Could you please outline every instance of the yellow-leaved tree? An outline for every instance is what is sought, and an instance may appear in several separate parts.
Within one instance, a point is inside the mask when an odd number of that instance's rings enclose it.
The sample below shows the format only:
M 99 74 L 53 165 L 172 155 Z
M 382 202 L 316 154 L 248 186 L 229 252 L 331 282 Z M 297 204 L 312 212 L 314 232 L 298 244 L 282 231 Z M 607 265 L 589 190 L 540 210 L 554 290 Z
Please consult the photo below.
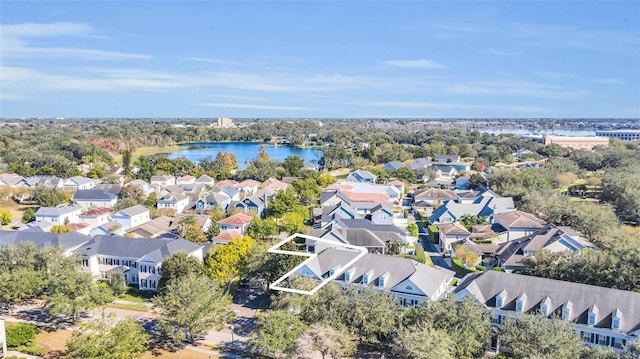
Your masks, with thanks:
M 229 290 L 230 285 L 234 279 L 241 275 L 244 270 L 244 260 L 255 244 L 255 240 L 247 235 L 233 240 L 228 244 L 212 246 L 207 255 L 205 261 L 205 272 L 223 288 L 225 293 Z

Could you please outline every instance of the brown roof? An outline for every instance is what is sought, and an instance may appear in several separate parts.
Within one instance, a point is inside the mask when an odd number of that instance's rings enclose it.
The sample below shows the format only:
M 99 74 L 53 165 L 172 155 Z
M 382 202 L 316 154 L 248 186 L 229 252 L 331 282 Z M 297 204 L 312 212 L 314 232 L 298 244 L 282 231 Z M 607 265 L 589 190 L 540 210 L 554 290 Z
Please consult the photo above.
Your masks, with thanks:
M 243 235 L 239 232 L 234 230 L 224 232 L 213 238 L 214 241 L 227 241 L 229 242 L 237 238 L 243 237 L 241 236 Z
M 246 224 L 250 223 L 253 218 L 243 213 L 238 213 L 233 215 L 217 222 L 220 224 Z
M 496 220 L 507 227 L 514 228 L 534 228 L 538 229 L 542 228 L 548 223 L 541 219 L 529 213 L 517 210 L 517 211 L 511 212 L 494 214 L 495 221 Z
M 455 235 L 470 235 L 470 233 L 465 227 L 458 223 L 447 223 L 443 224 L 438 224 L 439 229 L 442 233 L 446 234 Z
M 102 207 L 97 207 L 92 209 L 91 209 L 81 214 L 80 216 L 87 217 L 92 217 L 105 215 L 110 213 L 114 211 L 113 210 L 112 208 Z
M 216 186 L 219 187 L 223 187 L 221 186 L 227 185 L 234 186 L 238 184 L 238 182 L 234 180 L 228 179 L 226 180 L 222 180 L 224 181 L 217 182 Z
M 80 222 L 82 223 L 76 223 L 68 224 L 66 227 L 73 231 L 77 231 L 91 226 L 90 224 L 85 222 Z
M 389 196 L 387 194 L 379 193 L 351 192 L 353 191 L 342 191 L 341 193 L 345 196 L 351 201 L 364 202 L 370 202 L 381 203 L 389 201 Z
M 457 198 L 457 194 L 451 190 L 435 188 L 430 188 L 415 194 L 415 198 L 425 198 L 446 199 L 453 199 Z

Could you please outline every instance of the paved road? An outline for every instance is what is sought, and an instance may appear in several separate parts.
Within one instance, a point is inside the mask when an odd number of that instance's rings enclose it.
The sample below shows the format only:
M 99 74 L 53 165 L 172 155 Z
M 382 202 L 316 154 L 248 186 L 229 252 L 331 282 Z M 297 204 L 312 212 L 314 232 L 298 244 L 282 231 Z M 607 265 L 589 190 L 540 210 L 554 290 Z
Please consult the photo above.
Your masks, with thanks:
M 451 264 L 449 259 L 444 259 L 441 253 L 431 241 L 428 236 L 426 229 L 419 224 L 418 223 L 419 233 L 419 239 L 425 251 L 425 254 L 429 256 L 434 264 L 451 270 Z

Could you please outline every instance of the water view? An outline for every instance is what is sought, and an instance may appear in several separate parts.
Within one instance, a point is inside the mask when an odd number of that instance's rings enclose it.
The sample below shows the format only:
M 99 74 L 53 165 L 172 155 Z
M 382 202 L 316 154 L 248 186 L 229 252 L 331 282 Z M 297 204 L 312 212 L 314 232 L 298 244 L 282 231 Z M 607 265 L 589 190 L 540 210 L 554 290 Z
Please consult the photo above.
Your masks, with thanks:
M 184 157 L 194 162 L 198 162 L 210 155 L 214 159 L 219 152 L 228 152 L 233 153 L 236 157 L 239 168 L 244 169 L 247 161 L 252 161 L 258 156 L 261 143 L 235 142 L 208 142 L 204 143 L 191 143 L 182 145 L 184 149 L 167 155 L 169 159 L 174 159 L 180 157 Z M 321 150 L 310 148 L 302 148 L 286 146 L 273 146 L 265 145 L 269 157 L 274 160 L 282 161 L 291 155 L 296 155 L 302 158 L 306 162 L 313 161 L 317 162 L 320 158 L 322 154 Z

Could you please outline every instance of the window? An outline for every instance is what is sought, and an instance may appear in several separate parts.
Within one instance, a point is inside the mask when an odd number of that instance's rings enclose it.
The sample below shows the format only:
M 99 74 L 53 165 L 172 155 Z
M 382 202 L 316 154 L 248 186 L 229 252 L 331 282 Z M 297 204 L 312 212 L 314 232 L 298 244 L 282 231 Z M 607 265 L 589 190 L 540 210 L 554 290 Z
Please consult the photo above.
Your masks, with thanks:
M 588 316 L 588 325 L 595 325 L 596 318 L 596 314 L 594 313 L 589 313 Z
M 379 277 L 378 280 L 378 286 L 383 287 L 385 286 L 385 278 L 383 277 Z M 413 306 L 413 303 L 412 304 Z
M 620 318 L 616 317 L 614 317 L 612 321 L 612 329 L 619 330 L 620 328 Z
M 144 279 L 142 280 L 141 281 L 141 287 L 146 288 L 147 286 L 147 281 L 148 280 Z
M 517 300 L 516 303 L 516 311 L 523 311 L 523 301 L 521 300 Z
M 544 303 L 543 302 L 540 306 L 540 311 L 543 315 L 547 315 L 548 313 L 548 308 L 546 304 Z
M 334 269 L 330 269 L 329 272 L 329 276 L 333 276 L 335 273 Z
M 141 265 L 140 268 L 140 272 L 145 273 L 147 272 L 147 267 L 145 265 Z
M 496 299 L 496 307 L 501 308 L 503 305 L 503 297 L 501 296 L 497 296 Z
M 350 281 L 350 277 L 351 273 L 349 272 L 345 272 L 344 274 L 344 278 L 345 282 L 349 282 Z
M 363 277 L 363 281 L 362 279 L 363 284 L 367 285 L 368 283 L 369 285 L 369 279 L 367 274 L 364 274 Z
M 568 320 L 570 316 L 570 310 L 566 307 L 562 309 L 561 319 L 566 320 Z
M 583 342 L 586 343 L 592 343 L 592 334 L 590 333 L 585 332 L 581 331 L 580 334 Z
M 151 273 L 155 273 L 155 268 L 156 267 L 152 266 L 149 268 L 151 269 Z
M 607 346 L 609 338 L 609 336 L 601 335 L 599 337 L 598 344 L 602 346 Z

